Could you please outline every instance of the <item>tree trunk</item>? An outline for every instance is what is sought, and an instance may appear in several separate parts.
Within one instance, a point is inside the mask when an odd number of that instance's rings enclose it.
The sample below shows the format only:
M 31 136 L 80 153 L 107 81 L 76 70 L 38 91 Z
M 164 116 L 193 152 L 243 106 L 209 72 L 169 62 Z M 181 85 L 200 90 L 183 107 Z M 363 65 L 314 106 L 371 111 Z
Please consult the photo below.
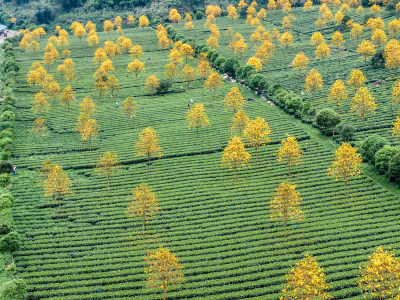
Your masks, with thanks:
M 257 158 L 258 148 L 259 147 L 255 146 L 256 154 L 256 160 L 257 162 Z
M 237 167 L 235 164 L 234 169 L 234 179 L 236 182 L 236 171 Z
M 109 181 L 110 177 L 110 174 L 107 174 L 108 188 L 108 193 L 110 193 L 110 185 Z
M 198 137 L 199 126 L 197 126 L 196 131 L 196 137 Z
M 164 286 L 163 297 L 164 300 L 166 300 L 166 294 L 167 288 L 168 287 Z
M 59 212 L 61 212 L 61 197 L 59 197 Z
M 347 179 L 344 179 L 345 184 L 345 188 L 344 193 L 346 197 L 347 194 Z
M 291 166 L 289 162 L 288 164 L 288 176 L 292 175 L 291 174 Z
M 142 228 L 143 230 L 143 236 L 145 236 L 145 218 L 143 218 Z
M 151 160 L 150 153 L 148 153 L 148 168 L 150 171 L 150 166 Z

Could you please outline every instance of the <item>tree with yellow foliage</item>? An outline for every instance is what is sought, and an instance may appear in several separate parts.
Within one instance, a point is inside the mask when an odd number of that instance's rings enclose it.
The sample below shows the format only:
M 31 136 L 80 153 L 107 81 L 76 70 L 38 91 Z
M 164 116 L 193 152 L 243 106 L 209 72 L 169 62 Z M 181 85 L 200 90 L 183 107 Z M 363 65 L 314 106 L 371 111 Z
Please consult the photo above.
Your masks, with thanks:
M 34 115 L 35 114 L 40 114 L 47 113 L 50 108 L 50 105 L 47 100 L 47 96 L 42 92 L 38 92 L 37 94 L 36 92 L 32 100 L 32 102 L 33 107 L 32 107 Z
M 264 145 L 270 142 L 270 140 L 269 136 L 271 132 L 269 126 L 267 122 L 265 122 L 265 118 L 258 117 L 255 119 L 247 122 L 244 132 L 244 136 L 245 138 L 248 142 L 250 146 L 255 148 L 256 154 L 256 161 L 257 159 L 258 147 L 262 145 Z
M 275 10 L 277 9 L 277 5 L 275 0 L 268 0 L 267 10 L 268 9 L 270 11 Z
M 132 27 L 134 25 L 136 20 L 135 19 L 133 15 L 128 15 L 127 19 L 127 23 Z
M 337 26 L 341 24 L 345 16 L 342 11 L 339 10 L 335 15 L 334 17 L 334 21 Z
M 132 48 L 132 43 L 131 39 L 120 36 L 117 41 L 117 42 L 121 49 L 127 53 L 129 53 Z
M 105 52 L 104 48 L 100 47 L 96 49 L 93 61 L 98 62 L 96 63 L 101 63 L 105 61 L 108 57 L 106 52 Z
M 337 51 L 340 52 L 343 46 L 344 42 L 343 36 L 339 31 L 335 31 L 332 37 L 332 44 L 335 48 L 336 46 Z
M 330 47 L 325 43 L 320 43 L 322 44 L 318 45 L 315 51 L 315 53 L 316 59 L 320 59 L 324 60 L 324 58 L 330 56 Z
M 375 18 L 379 17 L 381 11 L 381 7 L 379 5 L 375 4 L 373 4 L 370 8 L 371 13 L 373 14 Z
M 262 63 L 261 59 L 255 56 L 251 57 L 250 57 L 247 63 L 246 64 L 246 65 L 250 65 L 253 66 L 256 71 L 261 71 L 262 69 Z
M 400 141 L 400 117 L 397 117 L 396 121 L 394 123 L 393 121 L 392 128 L 392 134 L 393 136 L 398 138 Z
M 182 72 L 183 81 L 188 82 L 188 85 L 190 85 L 190 82 L 195 80 L 196 78 L 195 74 L 195 70 L 187 64 L 186 64 L 183 69 Z
M 399 42 L 395 39 L 391 39 L 387 44 L 384 49 L 383 56 L 385 60 L 385 67 L 388 69 L 392 69 L 396 70 L 396 69 L 400 68 L 400 47 Z
M 249 120 L 249 119 L 245 112 L 244 112 L 241 107 L 235 114 L 232 120 L 233 126 L 232 124 L 231 130 L 232 132 L 237 131 L 239 132 L 240 137 L 243 137 L 243 133 Z
M 358 284 L 365 298 L 372 297 L 378 299 L 395 299 L 396 295 L 399 295 L 400 283 L 400 261 L 398 257 L 395 257 L 393 250 L 389 249 L 386 252 L 380 245 L 369 258 L 369 262 L 364 264 L 360 269 L 361 275 Z
M 286 275 L 285 287 L 282 291 L 284 295 L 281 299 L 283 300 L 296 299 L 314 299 L 325 300 L 333 298 L 325 291 L 329 288 L 325 280 L 325 275 L 322 268 L 318 266 L 316 259 L 310 255 L 306 254 L 304 258 L 297 263 L 295 267 L 291 269 L 290 273 Z
M 205 59 L 201 59 L 198 63 L 197 70 L 197 75 L 205 79 L 209 76 L 212 70 L 210 63 Z
M 305 88 L 306 92 L 309 92 L 313 94 L 313 97 L 315 101 L 315 93 L 322 90 L 323 88 L 323 82 L 321 74 L 318 72 L 313 68 L 310 71 L 306 77 L 305 80 Z
M 86 34 L 86 31 L 83 25 L 81 24 L 79 24 L 79 25 L 75 27 L 74 32 L 74 36 L 79 38 L 81 41 L 82 37 Z
M 59 207 L 59 211 L 61 211 L 61 201 L 65 196 L 69 195 L 73 195 L 72 187 L 72 183 L 71 181 L 63 170 L 61 166 L 55 164 L 49 171 L 46 179 L 44 180 L 43 185 L 46 197 L 51 197 L 51 201 L 58 201 Z
M 341 106 L 343 102 L 343 101 L 347 99 L 347 93 L 346 88 L 343 81 L 339 79 L 337 80 L 336 80 L 330 89 L 330 93 L 328 97 L 328 100 L 333 103 L 336 104 L 337 108 L 337 112 L 339 112 L 339 106 Z
M 186 43 L 185 43 L 181 46 L 180 50 L 181 54 L 185 59 L 185 63 L 187 64 L 188 60 L 193 58 L 194 50 L 190 44 Z
M 149 26 L 149 22 L 148 18 L 144 15 L 141 15 L 139 18 L 139 27 L 143 28 L 143 29 Z
M 119 83 L 117 78 L 113 75 L 109 75 L 106 80 L 107 90 L 109 90 L 111 91 L 111 95 L 113 96 L 113 92 L 118 89 L 119 89 Z
M 169 287 L 175 285 L 183 283 L 183 275 L 181 270 L 183 269 L 175 255 L 167 249 L 161 247 L 157 250 L 149 253 L 145 256 L 145 260 L 147 264 L 147 268 L 145 268 L 145 273 L 147 274 L 148 278 L 146 286 L 148 289 L 153 288 L 159 288 L 163 289 L 163 299 L 166 300 L 166 295 Z
M 366 79 L 361 70 L 357 69 L 355 69 L 351 71 L 347 84 L 351 85 L 353 88 L 354 92 L 356 92 L 363 84 L 366 80 Z
M 143 50 L 141 46 L 137 44 L 135 45 L 130 49 L 130 53 L 131 57 L 137 59 L 141 56 L 143 55 Z
M 321 30 L 326 24 L 326 21 L 324 19 L 320 18 L 319 18 L 315 21 L 315 26 L 319 29 L 317 30 Z
M 192 22 L 188 22 L 184 25 L 184 29 L 187 30 L 193 30 L 195 28 Z
M 325 40 L 321 32 L 314 32 L 311 37 L 311 45 L 314 47 L 316 47 L 321 44 L 325 42 Z
M 115 26 L 122 26 L 123 20 L 120 16 L 117 16 L 114 21 Z
M 305 54 L 303 53 L 305 52 L 301 52 L 297 54 L 292 62 L 292 66 L 293 68 L 298 70 L 299 72 L 299 77 L 301 72 L 301 71 L 306 69 L 308 65 L 309 61 L 309 60 Z
M 240 137 L 234 136 L 230 142 L 229 140 L 228 146 L 224 149 L 222 158 L 221 163 L 222 165 L 234 170 L 234 179 L 236 182 L 236 172 L 242 168 L 247 167 L 251 156 L 246 150 L 244 145 Z
M 328 168 L 328 175 L 331 175 L 336 181 L 340 179 L 344 181 L 345 185 L 344 192 L 346 196 L 347 193 L 347 184 L 350 177 L 354 176 L 358 176 L 361 172 L 360 168 L 362 161 L 359 153 L 357 153 L 358 149 L 353 147 L 348 143 L 344 142 L 336 151 L 334 155 L 334 159 L 330 168 Z
M 112 32 L 114 28 L 114 24 L 110 21 L 109 20 L 105 20 L 103 23 L 103 28 L 104 32 L 108 32 L 108 33 Z
M 96 120 L 95 119 L 91 119 L 89 118 L 83 125 L 80 129 L 79 132 L 81 135 L 81 139 L 84 141 L 88 141 L 89 145 L 89 150 L 90 152 L 92 148 L 91 146 L 92 140 L 96 138 L 96 137 L 99 133 L 99 126 Z
M 287 138 L 281 141 L 281 145 L 278 151 L 278 156 L 279 156 L 277 160 L 279 162 L 284 162 L 287 164 L 288 168 L 288 175 L 290 176 L 291 172 L 291 168 L 293 164 L 297 165 L 301 163 L 301 157 L 302 155 L 301 148 L 297 141 L 295 137 L 288 134 L 286 134 Z
M 232 20 L 236 20 L 238 17 L 237 11 L 235 7 L 231 4 L 227 7 L 228 17 Z
M 215 49 L 219 46 L 218 39 L 217 37 L 211 34 L 209 38 L 206 41 L 207 46 L 211 49 Z
M 52 43 L 50 43 L 46 46 L 45 51 L 43 58 L 43 63 L 47 65 L 48 67 L 54 63 L 54 61 L 58 59 L 59 57 L 59 53 L 55 47 Z
M 167 79 L 169 79 L 172 84 L 174 78 L 178 75 L 178 70 L 177 66 L 173 63 L 170 63 L 165 66 L 164 75 Z
M 145 89 L 151 90 L 150 91 L 152 96 L 154 95 L 154 91 L 159 87 L 159 82 L 158 78 L 154 75 L 149 75 L 145 80 Z
M 288 47 L 293 45 L 293 37 L 289 31 L 285 31 L 281 36 L 279 40 L 282 46 Z
M 362 120 L 362 125 L 366 114 L 371 112 L 374 114 L 377 107 L 376 102 L 375 104 L 375 99 L 371 94 L 368 88 L 366 87 L 360 87 L 356 92 L 356 93 L 353 99 L 353 103 L 351 108 L 351 112 L 353 112 L 361 116 Z
M 169 21 L 172 23 L 177 23 L 181 21 L 181 16 L 177 10 L 175 9 L 171 9 L 169 13 Z
M 393 106 L 399 106 L 400 104 L 400 80 L 397 80 L 394 85 L 393 88 L 391 97 L 392 109 L 393 111 Z
M 264 8 L 261 8 L 259 12 L 257 14 L 257 18 L 261 20 L 265 20 L 267 16 L 266 11 Z
M 379 48 L 381 48 L 383 44 L 385 44 L 387 41 L 387 37 L 384 31 L 380 29 L 376 29 L 373 33 L 371 39 L 374 44 Z
M 212 89 L 210 90 L 214 91 L 218 88 L 223 86 L 223 82 L 219 73 L 215 71 L 211 71 L 211 72 L 208 76 L 204 84 L 205 88 Z
M 93 31 L 95 32 L 96 30 L 96 24 L 91 21 L 88 21 L 85 26 L 85 31 L 89 33 Z
M 351 37 L 356 40 L 357 43 L 359 39 L 361 36 L 363 31 L 363 27 L 359 24 L 357 23 L 353 23 L 351 31 Z
M 158 202 L 156 196 L 152 191 L 151 187 L 146 184 L 142 184 L 138 187 L 132 192 L 132 197 L 128 199 L 131 202 L 127 208 L 126 214 L 132 218 L 136 216 L 142 220 L 142 227 L 143 237 L 145 234 L 145 224 L 152 219 L 155 218 L 155 212 L 159 210 Z
M 292 185 L 282 181 L 276 189 L 276 195 L 270 202 L 271 221 L 275 221 L 280 222 L 284 224 L 284 237 L 286 238 L 287 234 L 286 229 L 288 221 L 304 221 L 303 214 L 300 205 L 302 200 L 298 191 L 296 191 L 296 185 Z
M 190 13 L 186 13 L 185 16 L 184 21 L 187 23 L 192 21 L 192 15 L 191 17 Z
M 94 104 L 93 99 L 89 98 L 90 97 L 85 97 L 83 101 L 78 105 L 82 108 L 80 108 L 80 113 L 85 115 L 89 117 L 95 114 L 96 109 L 96 105 Z
M 232 107 L 234 113 L 236 113 L 237 109 L 241 109 L 242 106 L 246 103 L 238 87 L 232 87 L 230 91 L 230 92 L 227 93 L 223 102 L 224 107 L 225 105 L 225 110 L 226 110 L 230 107 Z
M 307 12 L 312 10 L 313 8 L 313 4 L 312 0 L 308 0 L 304 3 L 303 8 L 304 6 L 304 11 Z
M 135 102 L 133 96 L 129 96 L 131 97 L 127 97 L 123 102 L 121 109 L 126 118 L 130 118 L 131 119 L 136 116 L 136 110 L 140 109 L 139 108 L 139 106 L 136 101 Z
M 388 26 L 389 36 L 391 36 L 393 38 L 398 38 L 398 37 L 400 34 L 400 20 L 396 19 L 392 21 L 391 21 Z
M 107 151 L 99 158 L 98 163 L 95 168 L 95 173 L 98 175 L 102 175 L 106 176 L 107 179 L 108 193 L 110 192 L 110 177 L 113 175 L 118 175 L 121 169 L 119 160 L 118 160 L 116 152 L 111 152 Z
M 198 136 L 199 128 L 202 127 L 210 126 L 210 121 L 209 123 L 208 117 L 205 112 L 205 109 L 203 104 L 198 103 L 193 106 L 187 113 L 186 117 L 186 121 L 189 129 L 194 128 L 196 128 L 196 136 Z
M 146 71 L 145 68 L 145 64 L 137 59 L 130 63 L 129 63 L 127 68 L 128 72 L 134 72 L 137 79 L 139 73 L 142 73 Z
M 242 10 L 245 6 L 246 8 L 247 4 L 244 0 L 240 0 L 238 4 L 239 11 L 240 10 Z
M 34 124 L 31 128 L 30 130 L 31 134 L 37 135 L 38 137 L 42 137 L 47 135 L 47 128 L 45 120 L 46 119 L 40 118 L 34 120 Z
M 76 101 L 76 100 L 73 93 L 72 89 L 70 85 L 68 85 L 62 92 L 61 102 L 64 104 L 67 104 L 68 110 L 69 113 L 69 109 L 70 103 Z
M 146 128 L 141 132 L 139 136 L 139 140 L 136 144 L 136 156 L 143 156 L 147 157 L 148 161 L 148 166 L 150 170 L 151 161 L 151 156 L 159 157 L 159 159 L 162 155 L 162 148 L 158 145 L 159 141 L 155 130 L 150 127 Z
M 109 59 L 113 57 L 117 54 L 121 52 L 119 46 L 112 41 L 106 41 L 104 44 L 104 50 L 106 53 Z
M 92 47 L 99 43 L 97 33 L 94 31 L 90 31 L 87 38 L 88 44 L 91 48 Z

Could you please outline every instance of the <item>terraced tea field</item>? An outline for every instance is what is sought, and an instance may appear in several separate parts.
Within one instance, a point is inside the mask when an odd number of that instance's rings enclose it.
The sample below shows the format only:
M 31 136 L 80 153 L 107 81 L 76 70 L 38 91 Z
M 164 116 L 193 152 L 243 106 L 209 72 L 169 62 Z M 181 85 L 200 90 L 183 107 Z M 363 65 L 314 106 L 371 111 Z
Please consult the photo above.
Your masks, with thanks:
M 183 267 L 185 282 L 167 294 L 169 299 L 279 299 L 286 275 L 292 266 L 307 253 L 315 256 L 327 275 L 326 279 L 330 286 L 329 293 L 336 299 L 362 299 L 359 289 L 356 285 L 358 269 L 378 245 L 400 248 L 400 199 L 365 175 L 350 179 L 347 197 L 343 193 L 343 183 L 335 181 L 326 173 L 334 154 L 318 140 L 310 137 L 303 125 L 251 91 L 227 79 L 223 87 L 212 93 L 203 86 L 204 81 L 198 78 L 191 87 L 177 79 L 172 88 L 173 94 L 150 96 L 143 88 L 144 78 L 155 73 L 161 78 L 169 51 L 158 49 L 155 29 L 124 29 L 123 35 L 143 47 L 146 72 L 137 79 L 125 70 L 131 59 L 127 53 L 113 58 L 114 74 L 119 80 L 120 88 L 111 99 L 110 94 L 101 98 L 93 90 L 93 74 L 97 67 L 92 61 L 95 49 L 88 47 L 86 41 L 69 36 L 71 56 L 75 63 L 78 81 L 71 84 L 79 103 L 87 96 L 92 98 L 98 107 L 95 117 L 100 126 L 100 134 L 91 151 L 74 129 L 80 107 L 75 102 L 70 109 L 55 102 L 46 117 L 49 132 L 48 136 L 39 138 L 29 132 L 35 118 L 31 109 L 31 97 L 40 89 L 26 84 L 26 75 L 32 63 L 41 60 L 47 37 L 41 39 L 41 50 L 35 53 L 15 50 L 21 69 L 17 79 L 14 160 L 18 167 L 18 174 L 14 177 L 11 191 L 15 198 L 14 219 L 24 244 L 15 255 L 18 272 L 27 282 L 30 299 L 162 299 L 162 292 L 145 291 L 144 254 L 162 245 L 175 253 Z M 226 111 L 221 103 L 224 96 L 233 86 L 239 86 L 245 99 L 254 98 L 244 108 L 250 118 L 263 117 L 271 127 L 271 144 L 259 148 L 258 161 L 254 159 L 254 149 L 247 149 L 252 155 L 250 167 L 239 171 L 237 182 L 233 178 L 233 173 L 221 166 L 222 151 L 229 141 L 232 112 Z M 283 226 L 270 221 L 269 203 L 278 184 L 286 179 L 296 185 L 303 199 L 304 221 L 288 224 L 288 238 L 283 237 Z M 308 42 L 310 32 L 299 10 L 294 9 L 297 20 L 294 26 L 298 29 L 295 47 L 272 59 L 263 72 L 270 74 L 272 80 L 296 91 L 302 89 L 298 79 L 286 66 L 302 46 L 311 51 Z M 38 170 L 47 158 L 63 166 L 71 180 L 75 195 L 62 200 L 62 215 L 37 184 Z M 125 215 L 129 195 L 141 183 L 149 184 L 157 196 L 161 210 L 148 225 L 146 238 L 141 238 L 141 222 Z M 135 157 L 135 144 L 141 131 L 150 125 L 159 135 L 163 156 L 153 162 L 149 171 L 142 157 Z M 300 141 L 304 153 L 301 165 L 295 166 L 289 178 L 285 164 L 276 161 L 279 144 L 288 132 Z M 100 155 L 107 151 L 116 151 L 122 163 L 120 176 L 111 178 L 109 194 L 106 179 L 95 175 L 94 168 Z M 190 99 L 205 106 L 211 125 L 201 129 L 197 138 L 195 130 L 188 131 L 185 120 Z M 127 120 L 116 105 L 129 96 L 134 96 L 140 107 L 135 118 Z M 343 64 L 337 66 L 334 56 L 322 64 L 334 64 L 337 71 L 360 65 L 355 54 L 349 51 Z M 392 117 L 383 109 L 365 122 L 365 129 L 379 119 L 385 123 Z M 196 30 L 186 34 L 197 37 L 199 42 L 206 36 L 203 30 L 202 20 L 195 23 Z M 63 89 L 67 84 L 56 71 L 59 61 L 48 69 Z M 108 40 L 117 41 L 117 34 L 99 33 L 100 46 Z M 233 28 L 248 36 L 251 29 L 237 20 Z M 333 80 L 336 72 L 325 70 L 324 77 L 327 86 Z M 219 18 L 216 23 L 223 29 L 229 25 L 227 19 Z M 264 24 L 270 27 L 279 19 L 275 15 Z M 380 78 L 383 71 L 376 71 L 374 77 L 367 75 L 369 80 Z M 317 100 L 324 106 L 322 96 Z M 387 101 L 383 96 L 377 102 Z M 378 87 L 382 94 L 385 87 Z

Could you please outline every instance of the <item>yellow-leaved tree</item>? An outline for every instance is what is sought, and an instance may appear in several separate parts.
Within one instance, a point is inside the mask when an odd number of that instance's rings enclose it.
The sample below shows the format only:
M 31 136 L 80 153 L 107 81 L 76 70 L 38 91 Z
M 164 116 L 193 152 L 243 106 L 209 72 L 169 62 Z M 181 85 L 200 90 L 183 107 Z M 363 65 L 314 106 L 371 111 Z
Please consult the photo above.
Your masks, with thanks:
M 60 165 L 54 165 L 47 174 L 47 178 L 44 180 L 43 185 L 46 197 L 51 197 L 51 201 L 58 201 L 59 207 L 59 211 L 61 211 L 61 201 L 65 196 L 69 195 L 73 195 L 72 187 L 72 183 Z
M 71 102 L 75 102 L 76 100 L 74 96 L 74 94 L 70 85 L 69 85 L 62 91 L 62 95 L 61 100 L 63 104 L 67 104 L 68 110 L 69 113 L 69 107 Z
M 271 220 L 279 222 L 284 224 L 284 237 L 286 238 L 287 234 L 286 229 L 288 221 L 295 221 L 295 222 L 304 220 L 302 211 L 300 206 L 302 199 L 299 192 L 296 190 L 296 186 L 282 181 L 276 189 L 276 193 L 274 198 L 270 202 Z
M 249 119 L 245 112 L 241 109 L 239 109 L 238 112 L 237 111 L 232 119 L 233 126 L 231 128 L 232 131 L 238 131 L 241 138 L 243 135 L 243 133 L 249 120 Z
M 236 181 L 236 172 L 241 168 L 247 167 L 249 160 L 251 156 L 246 150 L 244 145 L 240 137 L 234 136 L 230 142 L 229 140 L 228 146 L 224 149 L 222 159 L 221 161 L 222 165 L 234 170 L 234 178 Z
M 298 70 L 299 72 L 299 77 L 301 72 L 301 71 L 307 68 L 309 61 L 309 60 L 305 54 L 303 53 L 305 52 L 301 52 L 297 54 L 292 62 L 292 66 L 293 68 Z
M 363 26 L 357 23 L 353 23 L 352 26 L 351 33 L 351 37 L 356 40 L 357 43 L 362 34 L 363 30 Z
M 150 90 L 152 96 L 153 96 L 155 91 L 159 86 L 159 82 L 158 78 L 154 75 L 150 75 L 150 76 L 146 78 L 145 83 L 145 88 L 149 90 Z
M 285 288 L 282 291 L 284 295 L 281 299 L 283 300 L 300 299 L 311 299 L 325 300 L 333 298 L 325 291 L 329 288 L 325 280 L 325 275 L 322 268 L 318 266 L 316 259 L 310 255 L 306 254 L 304 258 L 297 263 L 286 276 Z
M 147 264 L 147 268 L 145 268 L 145 272 L 148 277 L 146 286 L 148 289 L 153 288 L 159 288 L 163 289 L 163 299 L 166 300 L 166 295 L 169 288 L 174 285 L 181 284 L 184 280 L 182 271 L 183 267 L 179 263 L 177 257 L 166 248 L 161 247 L 157 250 L 149 253 L 144 258 Z
M 278 162 L 283 162 L 287 164 L 288 168 L 288 174 L 290 177 L 291 171 L 291 169 L 292 165 L 296 164 L 296 165 L 301 163 L 301 157 L 302 155 L 301 148 L 298 142 L 295 137 L 288 134 L 286 134 L 287 138 L 281 141 L 281 145 L 278 151 Z
M 139 27 L 143 28 L 143 29 L 149 26 L 149 20 L 145 15 L 141 15 L 139 18 Z
M 147 128 L 146 128 L 141 132 L 139 136 L 139 140 L 136 144 L 136 156 L 143 156 L 147 157 L 148 161 L 148 166 L 150 170 L 151 160 L 151 156 L 160 157 L 162 156 L 162 148 L 157 144 L 159 144 L 159 140 L 157 136 L 156 131 L 150 127 L 149 127 Z
M 142 73 L 146 71 L 145 68 L 145 63 L 142 62 L 137 59 L 136 58 L 133 62 L 129 63 L 127 68 L 128 72 L 132 72 L 135 73 L 136 78 L 138 77 L 139 73 Z
M 117 157 L 117 153 L 115 152 L 110 152 L 108 151 L 104 153 L 103 154 L 99 159 L 95 169 L 97 175 L 102 175 L 106 176 L 107 180 L 108 194 L 110 191 L 110 177 L 113 175 L 118 175 L 120 171 L 120 163 Z
M 45 120 L 46 119 L 40 118 L 34 120 L 34 125 L 31 127 L 30 132 L 33 134 L 39 136 L 37 137 L 42 137 L 47 135 L 47 128 Z
M 131 119 L 136 116 L 135 112 L 139 109 L 139 106 L 136 101 L 135 102 L 133 96 L 129 96 L 131 97 L 127 97 L 123 102 L 121 109 L 126 118 L 130 118 Z
M 326 43 L 322 43 L 318 45 L 315 51 L 316 60 L 317 59 L 322 59 L 322 61 L 323 61 L 325 57 L 329 57 L 331 55 L 330 52 L 330 48 Z
M 366 87 L 360 87 L 356 92 L 356 93 L 353 99 L 353 103 L 351 109 L 351 111 L 361 116 L 362 120 L 362 124 L 363 124 L 366 113 L 367 114 L 371 112 L 374 114 L 377 107 L 377 105 L 374 100 L 376 99 L 371 95 L 371 94 L 368 88 Z
M 256 119 L 247 122 L 244 132 L 245 139 L 247 140 L 250 146 L 255 148 L 256 154 L 256 161 L 257 159 L 258 146 L 264 145 L 270 142 L 270 140 L 269 136 L 271 132 L 268 124 L 265 120 L 265 119 L 260 117 L 256 117 Z
M 357 53 L 361 55 L 362 58 L 364 58 L 364 63 L 366 64 L 367 59 L 371 58 L 375 53 L 376 52 L 375 47 L 371 42 L 367 40 L 363 40 L 361 44 L 358 45 Z
M 400 105 L 400 80 L 397 80 L 394 85 L 393 87 L 391 99 L 392 107 L 392 111 L 394 106 L 397 107 Z
M 337 180 L 342 179 L 345 184 L 344 192 L 346 196 L 347 193 L 347 185 L 349 177 L 356 176 L 361 173 L 360 167 L 362 162 L 359 152 L 357 154 L 358 148 L 352 147 L 349 143 L 345 142 L 336 150 L 334 155 L 334 159 L 330 168 L 328 168 L 328 174 L 332 176 Z
M 50 108 L 50 105 L 47 100 L 47 96 L 42 92 L 38 92 L 40 93 L 35 93 L 34 97 L 32 100 L 33 107 L 32 108 L 34 113 L 36 114 L 40 114 L 47 113 Z
M 186 121 L 189 129 L 194 128 L 196 128 L 196 136 L 198 136 L 198 132 L 200 127 L 203 127 L 210 126 L 210 121 L 209 123 L 208 117 L 205 112 L 205 109 L 203 104 L 198 103 L 194 105 L 194 107 L 190 109 L 187 113 L 186 117 Z
M 348 80 L 347 83 L 348 84 L 352 86 L 354 91 L 356 92 L 363 84 L 366 80 L 366 79 L 361 70 L 357 69 L 353 69 L 351 72 Z
M 214 91 L 218 88 L 223 86 L 223 82 L 219 73 L 215 71 L 211 71 L 211 72 L 208 76 L 204 84 L 205 88 L 208 88 Z
M 280 37 L 279 42 L 280 42 L 282 46 L 288 47 L 293 45 L 293 38 L 292 34 L 288 31 L 285 31 Z
M 183 69 L 182 72 L 182 76 L 184 81 L 189 83 L 188 84 L 190 87 L 190 82 L 195 80 L 196 78 L 195 71 L 190 65 L 186 64 Z
M 392 124 L 392 134 L 393 136 L 398 138 L 400 142 L 400 117 L 397 117 L 396 121 Z
M 313 68 L 310 71 L 306 77 L 305 80 L 305 88 L 306 92 L 309 92 L 313 94 L 313 97 L 315 101 L 315 96 L 316 92 L 321 91 L 323 87 L 323 82 L 321 74 L 318 72 Z
M 232 108 L 234 113 L 246 103 L 238 87 L 232 87 L 230 91 L 230 92 L 227 93 L 223 102 L 223 106 L 224 105 L 226 110 L 230 107 Z
M 136 59 L 143 55 L 143 50 L 141 46 L 137 44 L 135 45 L 130 49 L 130 53 L 131 57 Z
M 155 212 L 159 210 L 158 202 L 156 196 L 152 191 L 151 187 L 146 184 L 142 184 L 134 190 L 131 198 L 129 198 L 131 204 L 127 208 L 126 214 L 132 218 L 136 216 L 142 220 L 142 227 L 143 237 L 145 234 L 145 226 L 146 222 L 147 222 L 155 217 Z
M 88 141 L 89 145 L 89 149 L 91 152 L 92 147 L 91 147 L 93 139 L 95 139 L 99 133 L 99 126 L 96 120 L 88 118 L 87 120 L 79 130 L 79 132 L 81 135 L 81 139 L 84 141 Z
M 337 80 L 336 80 L 330 89 L 330 93 L 328 97 L 328 100 L 333 103 L 336 104 L 337 108 L 338 113 L 339 111 L 339 105 L 340 107 L 343 103 L 343 101 L 347 99 L 347 93 L 346 88 L 343 81 L 339 79 Z
M 325 42 L 325 40 L 321 32 L 314 32 L 312 36 L 311 37 L 311 45 L 314 47 L 316 47 L 321 44 Z
M 400 261 L 398 257 L 395 257 L 393 250 L 389 249 L 386 252 L 380 245 L 369 258 L 369 262 L 364 264 L 364 266 L 360 268 L 361 275 L 358 284 L 365 298 L 378 299 L 399 299 L 400 291 Z

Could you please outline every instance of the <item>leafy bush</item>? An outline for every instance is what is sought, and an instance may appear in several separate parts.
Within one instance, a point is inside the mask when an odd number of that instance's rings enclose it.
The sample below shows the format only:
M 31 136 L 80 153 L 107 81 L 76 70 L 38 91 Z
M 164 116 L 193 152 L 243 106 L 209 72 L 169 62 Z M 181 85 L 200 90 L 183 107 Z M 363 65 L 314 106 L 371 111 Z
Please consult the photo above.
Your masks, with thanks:
M 13 133 L 9 130 L 2 130 L 4 131 L 0 132 L 0 139 L 7 137 L 9 138 L 13 138 Z
M 385 66 L 385 60 L 383 54 L 383 50 L 378 50 L 371 58 L 371 64 L 372 68 L 384 68 Z
M 388 144 L 387 140 L 375 134 L 366 138 L 362 143 L 360 148 L 360 152 L 362 157 L 364 161 L 370 162 L 372 165 L 374 162 L 375 153 L 386 145 Z
M 6 282 L 3 286 L 3 288 L 1 294 L 1 299 L 5 299 L 22 300 L 26 298 L 27 290 L 27 286 L 24 280 L 19 278 L 15 278 L 11 280 Z
M 1 238 L 0 243 L 0 252 L 4 252 L 2 253 L 9 252 L 14 252 L 19 249 L 20 245 L 21 245 L 21 241 L 18 233 L 14 231 L 11 231 Z
M 10 145 L 14 142 L 13 141 L 11 138 L 7 137 L 0 139 L 0 147 L 3 148 L 8 145 Z
M 3 105 L 9 105 L 14 106 L 15 104 L 15 98 L 12 96 L 6 96 L 3 102 Z
M 304 115 L 308 115 L 310 110 L 312 107 L 312 103 L 310 101 L 306 101 L 303 105 L 302 110 L 302 114 Z
M 234 58 L 228 58 L 222 66 L 223 72 L 226 73 L 231 76 L 234 76 L 238 67 L 240 66 L 240 64 L 238 60 Z
M 261 75 L 259 74 L 254 74 L 250 76 L 249 81 L 249 86 L 253 89 L 258 89 L 260 84 L 260 82 L 265 78 Z
M 288 112 L 292 114 L 293 114 L 297 111 L 298 111 L 302 103 L 302 101 L 300 97 L 296 95 L 293 97 L 288 101 L 286 101 L 286 105 L 285 107 Z
M 0 157 L 2 161 L 3 160 L 9 160 L 11 158 L 11 154 L 9 150 L 5 150 L 5 148 L 1 153 Z
M 12 207 L 12 204 L 10 200 L 6 198 L 0 198 L 0 212 L 6 210 L 4 209 L 8 209 Z
M 2 108 L 2 112 L 8 111 L 12 111 L 12 106 L 10 105 L 3 105 Z
M 243 66 L 239 66 L 239 68 L 238 66 L 235 72 L 236 78 L 240 79 L 241 78 L 241 74 L 244 68 Z
M 388 172 L 389 179 L 396 182 L 400 185 L 400 152 L 396 154 L 395 154 L 389 163 Z
M 354 136 L 355 130 L 353 126 L 347 124 L 343 124 L 340 129 L 339 132 L 342 141 L 346 141 L 348 142 L 353 140 Z
M 11 180 L 11 175 L 7 173 L 3 173 L 1 174 L 0 175 L 0 186 L 3 187 L 7 187 L 9 184 Z
M 204 13 L 200 11 L 197 11 L 195 16 L 197 21 L 198 20 L 199 20 L 203 18 L 204 17 Z
M 1 161 L 0 164 L 0 173 L 11 173 L 13 171 L 13 167 L 11 163 L 6 161 Z
M 172 84 L 169 80 L 165 79 L 161 79 L 159 83 L 159 87 L 157 87 L 156 92 L 158 94 L 166 94 L 171 86 Z
M 220 56 L 215 62 L 215 66 L 220 67 L 222 67 L 223 63 L 224 64 L 226 60 L 226 58 Z
M 15 224 L 11 214 L 11 209 L 5 209 L 1 211 L 0 212 L 0 235 L 4 235 L 14 230 L 14 226 Z
M 248 78 L 253 74 L 255 73 L 255 69 L 254 67 L 250 65 L 245 65 L 247 66 L 244 66 L 242 71 L 240 75 L 241 78 L 246 80 Z
M 398 153 L 400 153 L 400 149 L 397 147 L 393 147 L 389 145 L 384 145 L 383 147 L 376 152 L 374 158 L 375 162 L 375 166 L 378 171 L 382 173 L 386 173 L 387 172 L 389 168 L 389 164 L 392 158 Z
M 323 109 L 317 113 L 315 121 L 318 127 L 326 134 L 332 129 L 332 133 L 334 129 L 341 121 L 340 115 L 332 109 L 326 108 L 327 109 Z
M 14 198 L 10 193 L 6 193 L 1 195 L 0 194 L 0 199 L 6 199 L 10 201 L 13 206 L 14 202 Z

